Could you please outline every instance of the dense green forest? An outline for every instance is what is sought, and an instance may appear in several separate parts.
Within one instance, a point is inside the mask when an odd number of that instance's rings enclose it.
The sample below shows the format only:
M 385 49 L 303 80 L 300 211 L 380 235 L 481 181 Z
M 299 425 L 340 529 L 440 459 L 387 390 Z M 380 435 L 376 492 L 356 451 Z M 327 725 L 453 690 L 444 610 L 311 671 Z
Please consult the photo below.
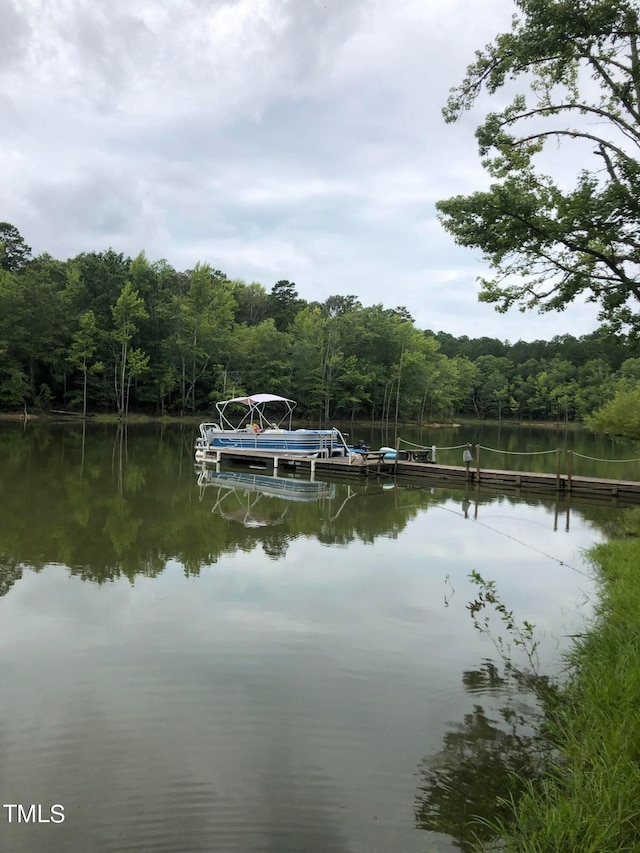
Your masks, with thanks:
M 164 261 L 149 261 L 143 252 L 133 260 L 113 250 L 84 253 L 63 262 L 45 254 L 34 258 L 16 227 L 0 222 L 0 408 L 5 411 L 133 412 L 182 415 L 209 411 L 216 399 L 260 391 L 280 393 L 299 400 L 299 416 L 317 422 L 358 419 L 426 422 L 468 416 L 503 419 L 580 420 L 612 399 L 616 392 L 635 388 L 640 378 L 640 350 L 633 339 L 601 329 L 579 338 L 564 334 L 550 341 L 516 342 L 452 336 L 444 331 L 419 330 L 405 307 L 364 306 L 354 295 L 333 295 L 321 303 L 301 300 L 292 281 L 278 281 L 268 290 L 263 284 L 233 279 L 204 263 L 179 272 Z

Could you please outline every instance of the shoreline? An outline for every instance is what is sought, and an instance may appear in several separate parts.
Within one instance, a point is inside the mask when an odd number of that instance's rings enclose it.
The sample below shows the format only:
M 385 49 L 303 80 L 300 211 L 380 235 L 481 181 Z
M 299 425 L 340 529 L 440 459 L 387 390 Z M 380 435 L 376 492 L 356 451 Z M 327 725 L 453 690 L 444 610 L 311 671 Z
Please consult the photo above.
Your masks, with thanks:
M 637 575 L 640 562 L 640 509 L 626 512 L 619 537 L 595 546 L 589 553 L 599 589 L 593 624 L 575 640 L 573 649 L 567 654 L 568 676 L 547 709 L 545 723 L 558 757 L 551 768 L 538 779 L 527 782 L 527 792 L 513 808 L 512 820 L 499 828 L 503 850 L 512 853 L 537 853 L 544 850 L 574 853 L 638 850 L 640 834 L 640 761 L 640 586 Z
M 206 413 L 200 413 L 185 415 L 152 415 L 141 413 L 132 413 L 125 419 L 119 418 L 117 414 L 107 413 L 88 413 L 86 417 L 79 413 L 58 411 L 54 412 L 27 413 L 21 412 L 0 412 L 0 422 L 18 422 L 42 420 L 48 422 L 85 423 L 171 423 L 198 424 L 209 417 Z M 451 422 L 427 422 L 423 423 L 409 422 L 388 422 L 363 420 L 349 421 L 341 421 L 337 419 L 336 423 L 348 424 L 359 427 L 400 428 L 404 427 L 421 429 L 461 429 L 467 427 L 478 426 L 538 428 L 548 430 L 566 430 L 584 429 L 585 425 L 580 422 L 518 421 L 511 420 L 473 419 L 462 418 Z M 301 423 L 310 423 L 302 419 Z

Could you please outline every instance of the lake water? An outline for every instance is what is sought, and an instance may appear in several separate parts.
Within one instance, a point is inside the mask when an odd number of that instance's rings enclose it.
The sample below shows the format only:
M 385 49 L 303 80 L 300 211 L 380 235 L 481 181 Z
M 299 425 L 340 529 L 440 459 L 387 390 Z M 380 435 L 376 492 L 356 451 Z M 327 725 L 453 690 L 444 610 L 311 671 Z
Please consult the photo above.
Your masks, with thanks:
M 499 659 L 491 639 L 475 630 L 466 606 L 476 595 L 470 571 L 496 581 L 501 598 L 518 618 L 535 622 L 543 671 L 558 671 L 561 652 L 589 617 L 593 586 L 582 552 L 612 530 L 620 512 L 612 505 L 567 507 L 552 500 L 499 498 L 420 486 L 395 485 L 386 477 L 300 486 L 281 470 L 277 495 L 249 468 L 243 482 L 214 477 L 192 463 L 194 428 L 139 426 L 120 433 L 112 426 L 0 425 L 0 797 L 0 850 L 7 851 L 216 851 L 246 853 L 418 853 L 468 849 L 466 821 L 491 786 L 490 779 L 524 740 L 525 722 L 515 733 L 505 708 L 534 704 L 501 681 Z M 497 436 L 454 433 L 447 444 L 478 440 L 489 448 Z M 607 450 L 580 433 L 581 447 L 595 457 Z M 500 439 L 518 447 L 517 430 L 502 430 Z M 539 431 L 542 446 L 557 437 Z

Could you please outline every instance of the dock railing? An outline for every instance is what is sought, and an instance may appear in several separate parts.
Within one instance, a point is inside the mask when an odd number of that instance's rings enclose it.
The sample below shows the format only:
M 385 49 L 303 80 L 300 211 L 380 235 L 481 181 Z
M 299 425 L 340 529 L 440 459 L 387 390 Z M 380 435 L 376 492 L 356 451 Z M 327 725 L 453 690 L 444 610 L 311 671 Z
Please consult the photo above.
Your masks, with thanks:
M 560 485 L 561 471 L 561 456 L 562 452 L 560 448 L 548 450 L 524 451 L 509 451 L 476 444 L 476 476 L 479 483 L 481 475 L 480 458 L 480 451 L 483 450 L 489 452 L 505 454 L 512 456 L 527 456 L 548 455 L 555 454 L 556 458 L 555 473 L 558 486 Z
M 573 458 L 578 457 L 584 459 L 601 463 L 608 463 L 631 464 L 631 463 L 640 462 L 640 457 L 628 459 L 615 459 L 595 457 L 579 453 L 579 452 L 569 449 L 567 453 L 568 460 L 567 465 L 567 489 L 571 491 L 572 478 L 574 474 L 573 468 L 574 466 Z
M 475 474 L 474 478 L 478 483 L 482 477 L 481 458 L 481 452 L 523 457 L 528 457 L 546 455 L 555 455 L 555 475 L 558 487 L 561 488 L 561 482 L 564 477 L 567 490 L 571 491 L 573 477 L 577 476 L 575 470 L 575 457 L 599 463 L 624 464 L 640 463 L 640 457 L 620 459 L 596 457 L 580 453 L 572 449 L 563 450 L 558 448 L 548 450 L 516 451 L 490 447 L 477 443 L 473 446 L 475 450 Z M 421 445 L 398 437 L 397 444 L 397 452 L 404 448 L 408 453 L 409 459 L 414 461 L 419 459 L 422 454 L 426 458 L 430 454 L 429 462 L 436 462 L 436 454 L 446 451 L 461 450 L 473 447 L 469 442 L 453 446 Z M 563 454 L 567 458 L 563 466 Z M 486 464 L 484 470 L 495 470 L 489 468 Z M 467 462 L 467 472 L 470 467 Z M 553 474 L 548 470 L 546 473 Z
M 466 448 L 467 443 L 453 446 L 443 446 L 431 445 L 427 446 L 414 443 L 404 439 L 399 438 L 397 442 L 397 447 L 398 451 L 403 449 L 402 445 L 406 445 L 406 449 L 409 454 L 417 454 L 424 453 L 425 455 L 433 452 L 434 453 L 441 451 L 456 450 Z M 437 461 L 434 457 L 431 461 Z

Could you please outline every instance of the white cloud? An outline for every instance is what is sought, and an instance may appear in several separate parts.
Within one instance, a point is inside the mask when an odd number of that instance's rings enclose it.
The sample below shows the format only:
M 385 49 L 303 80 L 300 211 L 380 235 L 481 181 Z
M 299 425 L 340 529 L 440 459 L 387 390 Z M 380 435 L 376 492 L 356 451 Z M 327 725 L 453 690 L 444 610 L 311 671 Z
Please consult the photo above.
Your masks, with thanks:
M 366 0 L 188 0 L 182 3 L 75 0 L 0 0 L 0 85 L 0 179 L 4 199 L 0 218 L 14 223 L 34 250 L 62 257 L 110 247 L 135 256 L 143 248 L 151 259 L 164 258 L 182 270 L 204 260 L 232 276 L 261 281 L 268 288 L 279 278 L 294 280 L 304 299 L 321 299 L 333 293 L 356 293 L 364 304 L 406 305 L 421 325 L 473 335 L 481 317 L 482 331 L 500 338 L 545 337 L 564 330 L 582 334 L 595 326 L 595 312 L 580 309 L 559 316 L 499 315 L 476 301 L 475 276 L 487 271 L 478 255 L 458 248 L 435 220 L 436 200 L 476 189 L 486 182 L 475 150 L 473 114 L 454 127 L 444 125 L 441 113 L 449 88 L 459 81 L 474 52 L 508 25 L 513 8 L 507 0 Z

